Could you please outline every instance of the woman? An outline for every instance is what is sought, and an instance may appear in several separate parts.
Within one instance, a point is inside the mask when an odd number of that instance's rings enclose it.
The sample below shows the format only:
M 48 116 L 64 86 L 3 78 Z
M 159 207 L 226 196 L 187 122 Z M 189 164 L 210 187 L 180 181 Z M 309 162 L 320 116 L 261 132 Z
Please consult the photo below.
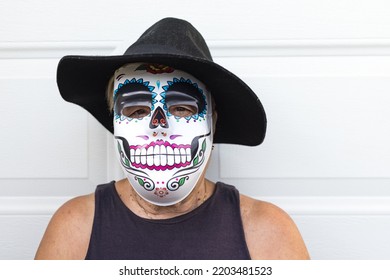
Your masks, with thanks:
M 240 195 L 235 187 L 219 182 L 215 184 L 204 177 L 212 151 L 212 143 L 226 143 L 252 146 L 262 144 L 266 129 L 266 118 L 262 105 L 251 89 L 240 78 L 213 62 L 207 46 L 200 33 L 188 22 L 168 17 L 153 25 L 121 56 L 95 57 L 67 56 L 59 63 L 57 81 L 62 96 L 66 100 L 82 106 L 98 119 L 114 136 L 118 158 L 127 179 L 98 186 L 95 193 L 73 199 L 63 205 L 53 216 L 36 254 L 36 259 L 308 259 L 308 253 L 297 228 L 289 216 L 275 205 Z

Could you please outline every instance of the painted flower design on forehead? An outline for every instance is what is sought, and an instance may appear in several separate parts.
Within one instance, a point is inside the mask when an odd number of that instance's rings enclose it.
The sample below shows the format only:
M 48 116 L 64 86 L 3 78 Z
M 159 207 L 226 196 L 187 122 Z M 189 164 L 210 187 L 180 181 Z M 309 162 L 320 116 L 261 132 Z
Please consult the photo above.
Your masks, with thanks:
M 189 74 L 163 65 L 139 64 L 130 64 L 117 70 L 114 83 L 114 134 L 121 166 L 132 186 L 141 197 L 150 202 L 159 205 L 170 205 L 178 202 L 185 198 L 193 189 L 202 173 L 210 156 L 212 140 L 212 109 L 207 105 L 211 103 L 211 96 L 202 82 Z

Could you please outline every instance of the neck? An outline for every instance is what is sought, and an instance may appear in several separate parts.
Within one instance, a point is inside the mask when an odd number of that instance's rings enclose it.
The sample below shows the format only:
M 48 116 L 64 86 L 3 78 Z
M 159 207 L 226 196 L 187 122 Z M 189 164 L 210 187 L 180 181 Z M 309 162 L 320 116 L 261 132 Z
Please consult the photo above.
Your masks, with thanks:
M 129 208 L 138 215 L 144 218 L 151 219 L 166 219 L 175 217 L 189 212 L 200 206 L 202 204 L 209 198 L 213 191 L 214 187 L 213 183 L 203 178 L 201 178 L 196 186 L 192 192 L 185 199 L 178 203 L 170 206 L 158 206 L 148 202 L 143 199 L 136 193 L 127 180 L 128 188 L 130 191 L 130 203 Z

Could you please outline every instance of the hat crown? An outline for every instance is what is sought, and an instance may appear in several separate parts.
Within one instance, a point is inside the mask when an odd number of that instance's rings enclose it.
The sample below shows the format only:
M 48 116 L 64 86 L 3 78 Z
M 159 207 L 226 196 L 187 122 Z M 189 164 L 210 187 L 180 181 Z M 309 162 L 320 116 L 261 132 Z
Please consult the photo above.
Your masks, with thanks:
M 124 55 L 144 54 L 167 54 L 188 56 L 194 59 L 204 59 L 212 61 L 212 58 L 208 47 L 202 35 L 188 22 L 184 20 L 173 18 L 166 18 L 159 21 L 153 25 L 142 34 L 138 40 L 127 49 Z

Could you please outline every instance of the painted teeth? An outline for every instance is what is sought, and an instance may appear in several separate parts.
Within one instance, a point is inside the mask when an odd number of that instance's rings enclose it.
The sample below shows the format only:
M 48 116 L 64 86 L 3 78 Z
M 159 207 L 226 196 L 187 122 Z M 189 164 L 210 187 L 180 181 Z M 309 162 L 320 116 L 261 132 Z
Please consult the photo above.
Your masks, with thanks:
M 142 164 L 146 164 L 147 159 L 146 158 L 146 149 L 144 148 L 142 149 L 141 150 L 141 154 L 140 159 Z
M 178 164 L 181 162 L 180 152 L 178 148 L 175 148 L 174 151 L 175 159 L 175 163 Z
M 135 163 L 139 164 L 140 163 L 140 159 L 141 149 L 137 149 L 135 152 Z
M 160 145 L 156 145 L 154 146 L 149 146 L 148 148 L 144 148 L 130 149 L 130 161 L 138 165 L 139 164 L 150 167 L 159 167 L 187 164 L 191 161 L 191 148 L 174 148 L 170 146 Z
M 148 166 L 152 166 L 153 164 L 153 156 L 151 156 L 153 153 L 154 149 L 155 148 L 151 146 L 151 148 L 150 146 L 147 150 L 147 154 L 146 158 L 147 160 L 147 164 Z
M 173 148 L 169 146 L 167 148 L 166 146 L 166 151 L 168 156 L 167 157 L 167 165 L 171 166 L 174 165 L 174 161 L 175 163 Z
M 162 166 L 166 166 L 167 164 L 167 156 L 160 156 L 160 165 Z M 167 150 L 165 146 L 160 146 L 160 154 L 165 155 L 167 154 Z

